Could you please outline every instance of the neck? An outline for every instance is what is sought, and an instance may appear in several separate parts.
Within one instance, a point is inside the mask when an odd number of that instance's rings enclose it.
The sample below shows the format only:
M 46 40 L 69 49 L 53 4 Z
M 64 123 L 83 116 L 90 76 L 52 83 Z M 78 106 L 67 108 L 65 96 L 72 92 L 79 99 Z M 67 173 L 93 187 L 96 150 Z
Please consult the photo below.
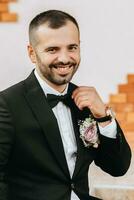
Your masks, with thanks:
M 61 93 L 65 91 L 64 90 L 66 89 L 67 84 L 59 85 L 54 84 L 49 81 L 45 79 L 43 80 L 46 81 L 47 84 L 54 89 Z

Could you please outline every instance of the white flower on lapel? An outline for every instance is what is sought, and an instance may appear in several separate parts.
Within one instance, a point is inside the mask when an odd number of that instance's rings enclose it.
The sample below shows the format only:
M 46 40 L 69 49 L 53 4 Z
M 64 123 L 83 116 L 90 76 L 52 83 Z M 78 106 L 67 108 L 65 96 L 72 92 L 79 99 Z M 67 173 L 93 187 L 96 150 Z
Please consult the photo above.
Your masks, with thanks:
M 87 147 L 94 146 L 92 147 L 97 148 L 100 142 L 99 143 L 99 139 L 97 131 L 96 121 L 90 116 L 88 117 L 90 118 L 86 118 L 85 120 L 80 120 L 79 122 L 80 138 L 81 138 L 83 142 L 85 147 Z

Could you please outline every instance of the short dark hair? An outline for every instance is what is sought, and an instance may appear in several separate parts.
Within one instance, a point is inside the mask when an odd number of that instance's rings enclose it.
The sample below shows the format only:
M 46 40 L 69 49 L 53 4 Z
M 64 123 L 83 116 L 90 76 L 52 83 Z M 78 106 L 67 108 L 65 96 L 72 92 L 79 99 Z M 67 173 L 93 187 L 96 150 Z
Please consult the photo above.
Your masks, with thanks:
M 69 14 L 65 12 L 58 10 L 49 10 L 44 12 L 43 12 L 34 17 L 30 23 L 29 28 L 29 39 L 31 44 L 32 42 L 32 35 L 34 34 L 32 34 L 34 30 L 35 30 L 41 25 L 45 23 L 47 23 L 49 27 L 53 29 L 57 29 L 63 26 L 68 22 L 66 21 L 70 21 L 74 23 L 78 29 L 79 32 L 79 26 L 75 18 Z

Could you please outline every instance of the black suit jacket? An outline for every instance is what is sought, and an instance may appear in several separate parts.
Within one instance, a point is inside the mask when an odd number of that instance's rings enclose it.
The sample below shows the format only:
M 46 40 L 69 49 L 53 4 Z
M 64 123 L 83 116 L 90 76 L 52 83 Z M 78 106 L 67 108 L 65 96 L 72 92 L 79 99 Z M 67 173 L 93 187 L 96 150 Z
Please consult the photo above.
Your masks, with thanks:
M 100 143 L 99 148 L 96 149 L 92 147 L 88 148 L 85 148 L 79 136 L 79 131 L 78 122 L 80 119 L 84 119 L 89 116 L 89 111 L 85 109 L 81 112 L 74 104 L 71 109 L 73 122 L 77 144 L 77 157 L 75 170 L 72 178 L 70 177 L 62 142 L 58 126 L 57 121 L 37 80 L 33 73 L 25 80 L 5 90 L 0 93 L 0 200 L 70 200 L 71 189 L 78 195 L 81 200 L 91 200 L 96 198 L 89 196 L 88 179 L 88 166 L 94 161 L 103 170 L 113 176 L 119 176 L 125 174 L 130 164 L 131 154 L 130 149 L 118 124 L 117 139 L 112 139 L 99 135 L 100 139 Z M 70 82 L 69 89 L 70 94 L 77 87 Z

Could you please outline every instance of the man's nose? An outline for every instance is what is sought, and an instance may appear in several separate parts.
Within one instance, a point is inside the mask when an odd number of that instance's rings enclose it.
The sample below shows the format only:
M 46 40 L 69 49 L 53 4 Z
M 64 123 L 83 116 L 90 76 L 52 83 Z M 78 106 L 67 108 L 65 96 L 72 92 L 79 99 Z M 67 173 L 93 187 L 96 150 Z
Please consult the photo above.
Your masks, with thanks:
M 65 52 L 61 52 L 58 57 L 58 61 L 64 63 L 65 64 L 69 62 L 70 61 L 70 57 L 68 52 L 64 51 Z

